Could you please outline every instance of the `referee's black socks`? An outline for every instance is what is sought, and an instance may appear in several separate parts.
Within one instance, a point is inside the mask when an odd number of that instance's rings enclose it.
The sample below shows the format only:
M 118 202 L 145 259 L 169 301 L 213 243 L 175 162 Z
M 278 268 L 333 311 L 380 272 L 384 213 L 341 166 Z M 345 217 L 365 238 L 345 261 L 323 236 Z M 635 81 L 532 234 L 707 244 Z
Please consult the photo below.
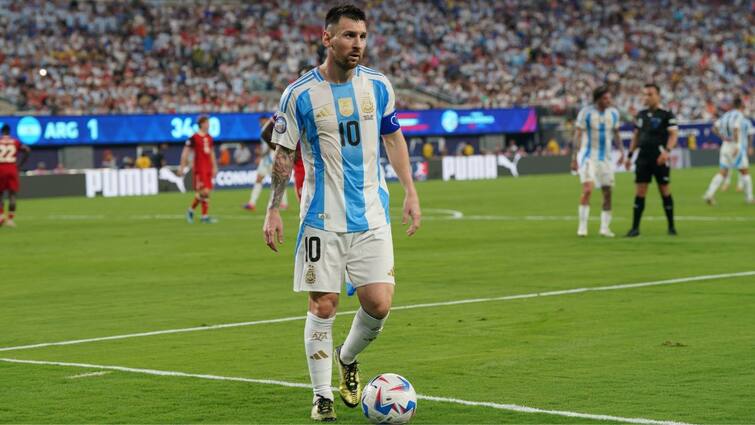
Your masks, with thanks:
M 667 218 L 668 224 L 668 229 L 675 229 L 674 222 L 673 203 L 673 199 L 670 194 L 667 196 L 662 196 L 664 209 Z
M 633 216 L 633 222 L 632 229 L 637 229 L 638 231 L 645 204 L 645 198 L 643 197 L 636 196 L 634 201 Z

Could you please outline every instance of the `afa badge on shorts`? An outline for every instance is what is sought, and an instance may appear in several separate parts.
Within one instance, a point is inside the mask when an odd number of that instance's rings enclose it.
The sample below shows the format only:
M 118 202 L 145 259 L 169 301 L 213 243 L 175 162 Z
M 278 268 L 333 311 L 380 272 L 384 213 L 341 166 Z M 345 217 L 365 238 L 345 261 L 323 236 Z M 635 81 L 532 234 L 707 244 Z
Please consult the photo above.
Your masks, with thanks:
M 351 98 L 338 98 L 338 106 L 340 114 L 344 116 L 351 116 L 354 111 L 354 106 Z
M 315 283 L 316 281 L 316 276 L 314 266 L 310 265 L 309 265 L 305 275 L 305 281 L 306 283 L 311 285 Z

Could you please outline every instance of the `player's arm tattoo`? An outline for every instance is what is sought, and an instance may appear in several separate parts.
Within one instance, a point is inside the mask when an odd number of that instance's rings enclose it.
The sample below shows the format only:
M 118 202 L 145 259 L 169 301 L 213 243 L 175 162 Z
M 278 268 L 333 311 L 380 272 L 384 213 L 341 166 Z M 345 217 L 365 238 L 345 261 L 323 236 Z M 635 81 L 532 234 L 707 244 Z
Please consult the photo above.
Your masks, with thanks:
M 267 209 L 279 209 L 283 195 L 289 182 L 294 161 L 295 154 L 295 150 L 289 149 L 285 147 L 278 145 L 276 151 L 271 178 L 272 182 L 272 195 Z

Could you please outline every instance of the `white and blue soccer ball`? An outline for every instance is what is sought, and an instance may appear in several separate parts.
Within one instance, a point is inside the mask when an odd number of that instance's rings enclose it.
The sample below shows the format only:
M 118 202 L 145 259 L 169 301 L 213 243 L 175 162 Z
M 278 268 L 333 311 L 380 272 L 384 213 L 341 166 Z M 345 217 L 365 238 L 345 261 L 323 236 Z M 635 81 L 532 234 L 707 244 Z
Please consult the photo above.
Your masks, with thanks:
M 385 373 L 375 377 L 364 387 L 361 400 L 361 405 L 363 413 L 367 419 L 376 424 L 404 424 L 409 422 L 415 415 L 417 408 L 417 399 L 414 387 L 402 376 L 392 373 Z

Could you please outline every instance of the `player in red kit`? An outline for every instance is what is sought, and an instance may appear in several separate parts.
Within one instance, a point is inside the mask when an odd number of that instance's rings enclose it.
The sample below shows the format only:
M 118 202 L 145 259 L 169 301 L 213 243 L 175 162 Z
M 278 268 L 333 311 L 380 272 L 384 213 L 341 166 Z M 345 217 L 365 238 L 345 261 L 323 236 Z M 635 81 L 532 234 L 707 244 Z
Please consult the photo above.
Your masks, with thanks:
M 10 126 L 5 123 L 0 130 L 0 226 L 5 225 L 9 227 L 15 227 L 16 195 L 19 189 L 19 182 L 17 158 L 19 152 L 24 152 L 21 164 L 25 162 L 31 149 L 10 136 Z M 9 205 L 7 219 L 4 214 L 4 192 L 8 192 Z
M 210 193 L 213 187 L 213 179 L 217 172 L 217 164 L 213 139 L 208 133 L 209 125 L 209 118 L 206 116 L 200 116 L 198 122 L 199 130 L 187 140 L 184 148 L 182 152 L 178 175 L 182 176 L 187 165 L 190 153 L 193 149 L 194 154 L 193 177 L 193 183 L 195 191 L 195 197 L 190 207 L 186 213 L 187 222 L 194 223 L 194 210 L 200 203 L 202 208 L 202 215 L 200 221 L 203 223 L 211 223 L 215 222 L 208 216 Z

